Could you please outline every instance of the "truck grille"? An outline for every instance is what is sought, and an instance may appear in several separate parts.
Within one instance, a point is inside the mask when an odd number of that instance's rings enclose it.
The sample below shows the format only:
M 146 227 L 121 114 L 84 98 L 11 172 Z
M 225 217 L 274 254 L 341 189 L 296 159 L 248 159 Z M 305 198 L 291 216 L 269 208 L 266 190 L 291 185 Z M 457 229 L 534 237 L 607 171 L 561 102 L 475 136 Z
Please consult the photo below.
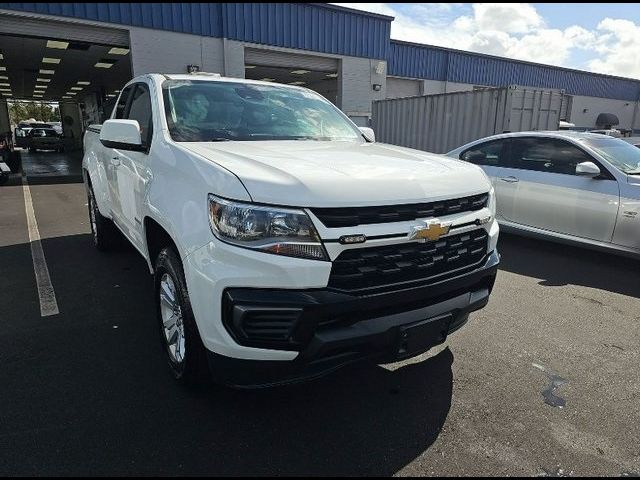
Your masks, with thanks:
M 311 210 L 322 222 L 327 228 L 354 227 L 360 225 L 385 223 L 414 220 L 420 218 L 438 217 L 457 213 L 475 211 L 479 210 L 487 205 L 488 193 L 473 196 L 436 202 L 415 204 L 365 207 L 329 208 L 312 208 Z
M 406 243 L 395 245 L 365 248 L 359 248 L 343 251 L 333 263 L 328 287 L 350 292 L 362 290 L 383 288 L 388 289 L 405 287 L 407 282 L 427 282 L 457 271 L 474 266 L 484 258 L 488 249 L 488 235 L 485 229 L 479 229 L 470 232 L 444 237 L 437 241 L 424 243 Z

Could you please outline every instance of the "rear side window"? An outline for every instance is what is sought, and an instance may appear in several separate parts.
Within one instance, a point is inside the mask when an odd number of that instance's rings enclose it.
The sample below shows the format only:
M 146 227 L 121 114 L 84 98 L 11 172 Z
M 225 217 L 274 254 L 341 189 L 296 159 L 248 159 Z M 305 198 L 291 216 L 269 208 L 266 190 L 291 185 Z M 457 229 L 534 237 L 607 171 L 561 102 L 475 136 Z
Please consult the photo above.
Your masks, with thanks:
M 130 93 L 134 86 L 127 86 L 121 94 L 115 109 L 115 114 L 114 119 L 123 119 L 127 117 L 125 117 L 126 111 L 127 101 Z
M 150 95 L 148 88 L 146 84 L 137 84 L 131 100 L 127 118 L 131 120 L 135 120 L 139 123 L 143 147 L 149 146 L 151 140 L 152 126 L 152 111 Z
M 460 155 L 460 159 L 477 165 L 494 166 L 504 166 L 505 160 L 507 153 L 508 140 L 498 140 L 476 145 L 467 150 Z

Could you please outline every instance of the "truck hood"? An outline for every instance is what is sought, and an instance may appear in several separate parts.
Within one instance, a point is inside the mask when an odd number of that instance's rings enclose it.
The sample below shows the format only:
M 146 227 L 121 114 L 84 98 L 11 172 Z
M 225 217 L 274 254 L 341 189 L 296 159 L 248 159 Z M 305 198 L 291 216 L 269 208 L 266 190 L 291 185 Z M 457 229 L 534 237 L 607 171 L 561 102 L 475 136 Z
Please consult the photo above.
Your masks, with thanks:
M 302 207 L 336 207 L 415 203 L 467 196 L 487 192 L 492 186 L 480 167 L 447 157 L 385 144 L 338 141 L 236 141 L 224 142 L 181 143 L 183 147 L 227 169 L 240 179 L 254 202 Z

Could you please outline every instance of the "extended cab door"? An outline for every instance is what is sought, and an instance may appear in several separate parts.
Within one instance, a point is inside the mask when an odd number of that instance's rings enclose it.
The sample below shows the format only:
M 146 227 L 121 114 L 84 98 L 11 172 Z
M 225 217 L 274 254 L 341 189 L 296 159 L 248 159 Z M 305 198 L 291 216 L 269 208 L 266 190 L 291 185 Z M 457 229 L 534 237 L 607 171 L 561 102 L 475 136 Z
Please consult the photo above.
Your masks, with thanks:
M 121 230 L 125 230 L 125 224 L 121 217 L 122 213 L 121 202 L 119 196 L 117 170 L 120 164 L 120 160 L 119 151 L 107 147 L 99 146 L 99 160 L 104 169 L 108 183 L 108 190 L 111 214 L 113 220 Z M 117 104 L 113 114 L 113 119 L 124 119 L 126 116 L 133 86 L 127 86 L 121 93 Z
M 113 149 L 112 165 L 113 179 L 113 189 L 117 197 L 118 218 L 122 231 L 129 237 L 130 241 L 142 251 L 144 250 L 143 213 L 143 205 L 147 184 L 150 176 L 148 151 L 151 145 L 153 134 L 153 121 L 152 104 L 149 86 L 145 83 L 135 83 L 130 91 L 126 109 L 122 118 L 137 121 L 140 127 L 142 145 L 146 151 L 138 151 Z
M 510 152 L 511 182 L 515 199 L 509 220 L 519 224 L 598 241 L 611 242 L 617 215 L 619 200 L 619 186 L 615 179 L 601 163 L 573 144 L 562 139 L 538 137 L 517 137 L 512 139 Z M 601 169 L 601 175 L 597 178 L 576 175 L 576 165 L 583 162 L 593 162 Z
M 507 181 L 511 178 L 513 173 L 508 167 L 508 163 L 510 143 L 510 139 L 506 138 L 478 144 L 466 150 L 460 155 L 460 159 L 480 166 L 483 170 L 490 178 L 494 187 L 496 195 L 496 205 L 498 218 L 508 219 L 513 216 L 514 194 L 514 189 L 512 184 Z

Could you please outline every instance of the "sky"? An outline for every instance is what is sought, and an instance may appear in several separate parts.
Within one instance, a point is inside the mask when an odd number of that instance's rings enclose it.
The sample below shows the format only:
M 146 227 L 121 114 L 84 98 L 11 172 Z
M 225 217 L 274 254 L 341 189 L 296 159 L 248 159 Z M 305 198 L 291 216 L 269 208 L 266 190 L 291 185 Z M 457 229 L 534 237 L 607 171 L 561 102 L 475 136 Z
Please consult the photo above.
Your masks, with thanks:
M 500 4 L 480 3 L 335 3 L 346 7 L 394 16 L 391 28 L 391 38 L 395 39 L 472 51 L 547 64 L 640 79 L 640 4 L 622 4 L 504 3 Z

